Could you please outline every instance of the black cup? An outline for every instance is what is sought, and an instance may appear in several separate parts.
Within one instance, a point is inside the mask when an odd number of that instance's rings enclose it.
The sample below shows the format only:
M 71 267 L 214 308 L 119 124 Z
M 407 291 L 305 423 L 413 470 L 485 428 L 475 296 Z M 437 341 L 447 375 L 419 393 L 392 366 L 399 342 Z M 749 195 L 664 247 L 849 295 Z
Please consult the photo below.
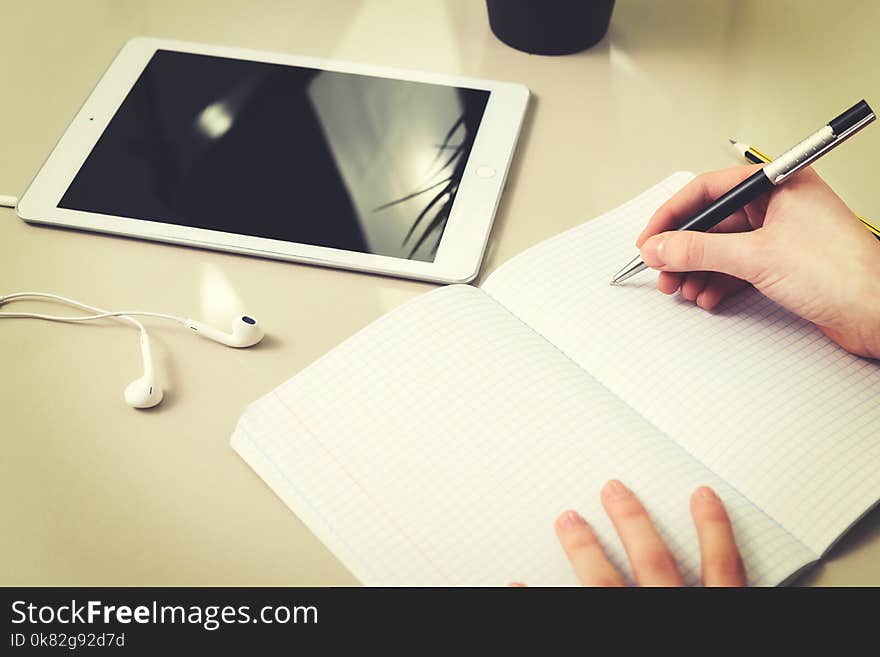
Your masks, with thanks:
M 547 55 L 563 55 L 582 51 L 598 43 L 607 33 L 615 0 L 486 0 L 490 25 L 493 32 L 501 41 L 514 48 L 528 53 Z

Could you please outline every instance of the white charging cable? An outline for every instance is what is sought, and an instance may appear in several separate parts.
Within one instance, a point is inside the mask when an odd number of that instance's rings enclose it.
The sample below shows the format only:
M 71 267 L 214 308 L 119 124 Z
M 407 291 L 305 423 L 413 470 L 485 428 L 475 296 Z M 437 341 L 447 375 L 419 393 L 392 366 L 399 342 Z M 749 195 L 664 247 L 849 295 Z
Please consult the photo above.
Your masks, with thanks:
M 18 199 L 13 196 L 4 195 L 0 195 L 0 207 L 15 208 L 17 204 Z

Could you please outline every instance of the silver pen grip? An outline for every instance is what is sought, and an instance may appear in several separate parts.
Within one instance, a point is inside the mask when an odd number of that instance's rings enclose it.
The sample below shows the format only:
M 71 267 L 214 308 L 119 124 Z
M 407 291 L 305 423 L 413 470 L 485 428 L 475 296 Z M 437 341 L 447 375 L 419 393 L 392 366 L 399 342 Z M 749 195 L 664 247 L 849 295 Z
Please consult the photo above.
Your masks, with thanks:
M 787 177 L 816 159 L 838 140 L 830 125 L 825 125 L 764 167 L 764 173 L 775 186 Z

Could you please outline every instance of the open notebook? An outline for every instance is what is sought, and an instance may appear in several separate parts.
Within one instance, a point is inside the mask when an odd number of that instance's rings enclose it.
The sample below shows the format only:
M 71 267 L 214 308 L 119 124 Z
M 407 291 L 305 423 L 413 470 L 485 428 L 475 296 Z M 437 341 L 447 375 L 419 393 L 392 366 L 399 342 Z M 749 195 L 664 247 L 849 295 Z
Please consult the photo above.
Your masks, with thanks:
M 880 497 L 880 366 L 839 349 L 814 328 L 753 291 L 742 293 L 713 314 L 655 291 L 655 276 L 647 272 L 619 287 L 608 286 L 609 277 L 633 252 L 632 241 L 655 209 L 693 176 L 679 172 L 617 209 L 527 250 L 497 270 L 480 288 L 460 285 L 436 289 L 385 315 L 248 408 L 234 431 L 232 446 L 363 584 L 576 584 L 553 530 L 554 518 L 566 508 L 577 508 L 595 529 L 614 563 L 630 576 L 623 549 L 600 504 L 599 489 L 608 478 L 620 478 L 639 495 L 681 565 L 686 583 L 699 583 L 699 550 L 688 507 L 689 494 L 702 483 L 714 487 L 728 507 L 751 585 L 778 584 L 817 558 Z

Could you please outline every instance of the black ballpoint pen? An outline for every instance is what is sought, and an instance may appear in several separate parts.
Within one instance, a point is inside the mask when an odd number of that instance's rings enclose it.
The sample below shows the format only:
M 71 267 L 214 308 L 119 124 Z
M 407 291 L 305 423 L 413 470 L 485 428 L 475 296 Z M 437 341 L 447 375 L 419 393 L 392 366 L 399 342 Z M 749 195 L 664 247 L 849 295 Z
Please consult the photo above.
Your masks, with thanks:
M 782 183 L 792 174 L 811 163 L 850 137 L 875 119 L 874 111 L 862 100 L 835 118 L 811 135 L 793 147 L 688 219 L 678 230 L 707 231 L 762 194 Z M 648 268 L 637 255 L 615 275 L 610 283 L 617 284 Z

